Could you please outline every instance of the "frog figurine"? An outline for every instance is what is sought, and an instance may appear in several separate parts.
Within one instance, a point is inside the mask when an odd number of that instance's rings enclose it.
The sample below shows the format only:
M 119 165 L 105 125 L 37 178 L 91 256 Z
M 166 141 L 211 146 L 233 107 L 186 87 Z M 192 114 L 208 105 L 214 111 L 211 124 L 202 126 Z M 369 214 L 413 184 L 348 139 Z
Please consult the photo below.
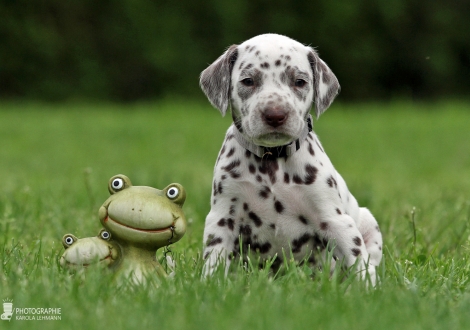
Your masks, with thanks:
M 117 242 L 113 241 L 110 234 L 103 228 L 96 237 L 78 238 L 71 234 L 64 235 L 62 241 L 65 251 L 59 261 L 60 265 L 71 270 L 76 270 L 96 263 L 106 267 L 112 268 L 114 266 L 120 261 L 121 253 L 121 249 Z
M 183 186 L 177 183 L 172 183 L 162 190 L 146 186 L 133 186 L 130 180 L 127 176 L 121 174 L 113 176 L 109 181 L 108 188 L 111 195 L 99 209 L 99 219 L 106 230 L 120 247 L 121 255 L 121 260 L 116 266 L 116 271 L 126 278 L 130 279 L 135 283 L 143 283 L 148 274 L 157 274 L 161 276 L 166 276 L 164 269 L 156 258 L 156 250 L 162 247 L 167 246 L 181 239 L 186 231 L 186 220 L 182 209 L 186 196 Z

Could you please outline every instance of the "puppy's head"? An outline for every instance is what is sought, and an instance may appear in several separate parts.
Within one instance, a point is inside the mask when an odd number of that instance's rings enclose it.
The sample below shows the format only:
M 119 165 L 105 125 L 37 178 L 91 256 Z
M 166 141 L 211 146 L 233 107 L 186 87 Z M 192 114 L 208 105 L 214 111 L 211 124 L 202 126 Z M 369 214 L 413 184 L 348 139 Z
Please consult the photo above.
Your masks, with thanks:
M 235 124 L 241 133 L 249 140 L 258 145 L 270 147 L 283 145 L 291 142 L 300 136 L 306 124 L 305 120 L 313 103 L 317 117 L 327 109 L 339 91 L 340 87 L 337 78 L 324 62 L 319 58 L 315 50 L 287 37 L 274 34 L 265 34 L 250 39 L 239 45 L 233 45 L 213 63 L 201 73 L 200 82 L 201 87 L 213 106 L 217 108 L 224 116 L 230 103 L 232 110 L 232 116 Z

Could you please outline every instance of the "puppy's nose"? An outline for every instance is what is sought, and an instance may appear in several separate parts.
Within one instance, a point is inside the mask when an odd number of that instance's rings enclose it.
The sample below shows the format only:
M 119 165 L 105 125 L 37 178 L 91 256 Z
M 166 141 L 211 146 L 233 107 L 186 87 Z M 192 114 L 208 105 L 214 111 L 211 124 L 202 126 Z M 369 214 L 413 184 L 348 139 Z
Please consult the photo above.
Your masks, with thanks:
M 275 107 L 269 107 L 264 111 L 263 116 L 265 123 L 274 128 L 278 127 L 284 124 L 284 123 L 287 119 L 288 115 L 286 111 L 281 108 Z

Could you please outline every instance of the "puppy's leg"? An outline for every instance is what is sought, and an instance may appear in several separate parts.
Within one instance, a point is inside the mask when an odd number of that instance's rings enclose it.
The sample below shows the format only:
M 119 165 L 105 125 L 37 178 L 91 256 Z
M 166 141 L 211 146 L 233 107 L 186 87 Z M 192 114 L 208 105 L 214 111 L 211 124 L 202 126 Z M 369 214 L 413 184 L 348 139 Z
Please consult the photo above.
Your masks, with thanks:
M 205 261 L 203 271 L 203 277 L 211 276 L 217 269 L 221 263 L 225 263 L 225 274 L 227 274 L 231 261 L 229 257 L 234 245 L 234 242 L 236 238 L 234 227 L 234 221 L 229 214 L 222 213 L 224 208 L 212 208 L 206 219 L 206 225 L 204 231 L 204 244 L 203 257 Z M 221 200 L 219 200 L 219 204 L 223 204 Z
M 367 251 L 369 254 L 369 263 L 374 266 L 378 266 L 381 260 L 382 256 L 382 237 L 377 221 L 368 209 L 362 206 L 359 210 L 359 215 L 358 228 L 362 235 Z
M 367 278 L 367 274 L 369 275 L 373 286 L 376 282 L 376 270 L 374 265 L 369 262 L 370 257 L 362 236 L 354 221 L 350 216 L 344 214 L 338 218 L 337 221 L 329 221 L 330 232 L 328 234 L 330 240 L 334 239 L 336 244 L 335 255 L 340 259 L 344 259 L 346 267 L 350 267 L 356 264 L 358 272 L 363 279 Z

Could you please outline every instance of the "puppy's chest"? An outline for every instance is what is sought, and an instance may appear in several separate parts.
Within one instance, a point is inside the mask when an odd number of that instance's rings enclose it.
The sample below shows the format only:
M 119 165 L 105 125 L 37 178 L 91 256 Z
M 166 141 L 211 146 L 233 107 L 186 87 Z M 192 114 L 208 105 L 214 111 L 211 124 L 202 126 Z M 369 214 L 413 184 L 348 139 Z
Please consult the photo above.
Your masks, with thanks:
M 304 240 L 310 241 L 315 235 L 315 215 L 312 211 L 319 179 L 325 181 L 324 174 L 325 159 L 314 152 L 310 153 L 309 149 L 313 149 L 314 139 L 306 140 L 296 154 L 288 158 L 275 158 L 269 157 L 262 159 L 247 151 L 238 145 L 236 141 L 229 138 L 224 144 L 215 169 L 212 202 L 212 207 L 224 214 L 225 219 L 230 219 L 234 231 L 241 236 L 260 243 L 268 242 L 274 247 L 288 247 Z M 320 152 L 318 144 L 316 152 Z
M 267 153 L 261 158 L 240 146 L 231 133 L 227 135 L 217 160 L 214 173 L 214 182 L 213 193 L 222 195 L 225 189 L 227 194 L 235 196 L 243 195 L 248 196 L 253 200 L 255 195 L 262 201 L 271 198 L 277 198 L 298 200 L 299 195 L 314 193 L 318 188 L 318 182 L 334 170 L 329 160 L 317 139 L 315 134 L 310 133 L 307 139 L 302 142 L 299 150 L 289 157 L 274 157 L 273 152 Z

